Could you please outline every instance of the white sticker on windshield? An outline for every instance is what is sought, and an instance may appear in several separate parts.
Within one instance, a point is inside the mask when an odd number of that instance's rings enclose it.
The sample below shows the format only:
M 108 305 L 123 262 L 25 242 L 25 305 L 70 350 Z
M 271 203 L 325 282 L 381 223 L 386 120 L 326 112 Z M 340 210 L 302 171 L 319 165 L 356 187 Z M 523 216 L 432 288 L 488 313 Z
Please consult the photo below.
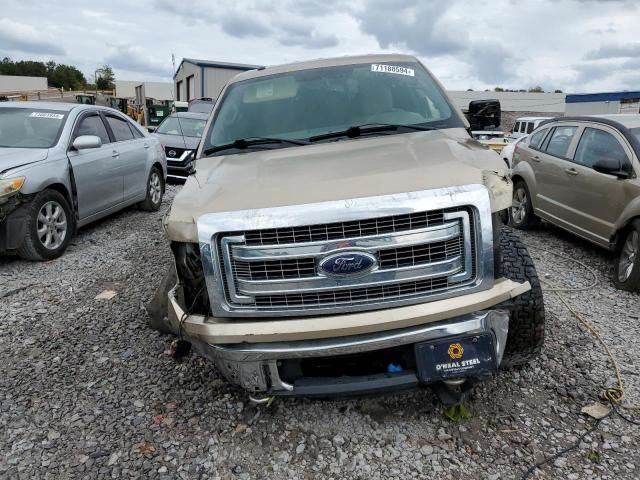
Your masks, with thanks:
M 59 120 L 64 118 L 63 114 L 52 113 L 46 112 L 31 112 L 30 117 L 40 118 L 57 119 Z
M 414 69 L 406 67 L 400 66 L 389 65 L 381 64 L 371 64 L 371 72 L 386 73 L 390 73 L 411 76 L 412 78 L 415 74 Z

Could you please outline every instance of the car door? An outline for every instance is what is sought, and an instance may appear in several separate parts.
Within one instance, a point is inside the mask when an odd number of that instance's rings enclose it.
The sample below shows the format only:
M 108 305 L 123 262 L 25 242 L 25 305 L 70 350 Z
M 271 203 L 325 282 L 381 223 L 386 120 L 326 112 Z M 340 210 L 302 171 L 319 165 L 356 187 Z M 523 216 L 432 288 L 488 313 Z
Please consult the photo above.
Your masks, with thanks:
M 553 222 L 561 221 L 564 217 L 565 205 L 567 200 L 567 189 L 573 177 L 566 171 L 572 167 L 571 155 L 575 147 L 576 137 L 579 127 L 575 124 L 566 124 L 562 123 L 553 126 L 536 152 L 532 157 L 532 163 L 534 164 L 536 191 L 530 193 L 535 196 L 534 203 L 536 214 Z
M 150 147 L 150 141 L 129 125 L 129 120 L 115 114 L 110 113 L 106 113 L 105 118 L 114 137 L 115 141 L 114 146 L 120 155 L 119 162 L 121 166 L 124 180 L 124 201 L 127 202 L 138 199 L 143 199 L 146 191 L 147 173 L 147 151 Z
M 90 111 L 81 115 L 76 122 L 71 139 L 68 154 L 68 158 L 71 165 L 77 193 L 78 205 L 78 212 L 80 223 L 92 216 L 97 215 L 115 205 L 123 202 L 123 177 L 118 160 L 118 156 L 103 120 L 98 111 Z M 72 146 L 74 139 L 84 135 L 96 135 L 103 141 L 101 147 L 91 149 L 75 150 Z
M 632 151 L 622 135 L 614 127 L 592 124 L 583 129 L 573 157 L 573 164 L 566 172 L 571 178 L 567 183 L 562 205 L 563 210 L 561 214 L 566 226 L 577 234 L 607 247 L 614 228 L 614 224 L 630 200 L 624 180 L 612 175 L 601 173 L 594 170 L 593 166 L 598 160 L 613 159 L 630 168 Z

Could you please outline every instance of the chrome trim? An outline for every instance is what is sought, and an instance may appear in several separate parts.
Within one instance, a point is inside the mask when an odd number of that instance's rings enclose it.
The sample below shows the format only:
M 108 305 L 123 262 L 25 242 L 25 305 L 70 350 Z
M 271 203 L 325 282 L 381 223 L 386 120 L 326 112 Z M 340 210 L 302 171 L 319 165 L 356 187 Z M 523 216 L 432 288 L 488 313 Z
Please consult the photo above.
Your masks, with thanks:
M 232 254 L 234 259 L 247 262 L 256 261 L 283 260 L 314 257 L 325 255 L 331 251 L 358 249 L 364 251 L 380 251 L 386 249 L 415 246 L 422 244 L 449 240 L 460 235 L 460 223 L 458 221 L 421 229 L 368 236 L 325 242 L 308 242 L 292 244 L 265 246 L 248 246 L 242 245 L 233 247 Z M 459 218 L 455 214 L 450 218 Z
M 205 356 L 212 359 L 228 380 L 252 392 L 285 391 L 295 394 L 295 387 L 280 379 L 277 367 L 277 360 L 325 357 L 367 352 L 422 342 L 464 335 L 471 335 L 491 332 L 494 336 L 498 363 L 501 363 L 507 339 L 509 323 L 509 312 L 501 310 L 490 310 L 477 312 L 435 323 L 394 330 L 361 335 L 293 342 L 213 345 L 204 343 L 197 345 L 198 350 Z
M 328 290 L 336 290 L 384 285 L 406 281 L 424 280 L 443 276 L 452 275 L 463 268 L 463 263 L 461 255 L 448 260 L 435 262 L 427 264 L 384 270 L 376 270 L 367 274 L 367 281 L 363 282 L 361 277 L 339 279 L 322 276 L 280 280 L 254 280 L 236 279 L 237 285 L 237 291 L 244 295 L 275 295 L 293 293 L 299 293 L 320 292 Z
M 260 209 L 205 214 L 198 218 L 198 232 L 202 261 L 213 315 L 220 317 L 254 317 L 316 315 L 327 313 L 345 313 L 421 303 L 488 289 L 492 287 L 494 279 L 493 262 L 493 242 L 490 199 L 486 187 L 479 184 L 414 192 Z M 313 306 L 260 308 L 247 304 L 252 303 L 251 297 L 239 293 L 231 282 L 223 283 L 223 273 L 232 267 L 225 262 L 223 266 L 219 260 L 232 253 L 220 252 L 217 242 L 217 234 L 279 228 L 368 219 L 435 210 L 471 207 L 474 215 L 476 255 L 476 277 L 467 282 L 448 289 L 427 294 L 405 295 L 400 298 L 388 300 L 373 299 L 366 303 L 339 304 L 314 308 Z M 231 247 L 228 241 L 222 249 Z M 224 238 L 238 238 L 242 236 Z
M 464 255 L 465 263 L 463 271 L 460 273 L 452 276 L 448 279 L 453 282 L 460 282 L 468 280 L 472 277 L 472 271 L 473 255 L 471 241 L 470 221 L 468 212 L 464 211 L 459 211 L 457 212 L 446 212 L 444 215 L 445 219 L 460 219 L 463 227 L 464 251 Z
M 188 156 L 193 153 L 193 150 L 185 149 L 180 157 L 173 157 L 167 156 L 165 151 L 165 157 L 168 163 L 169 162 L 181 162 L 185 160 L 187 156 Z M 169 148 L 173 148 L 171 147 L 166 147 Z M 175 148 L 179 148 L 181 147 L 177 147 Z

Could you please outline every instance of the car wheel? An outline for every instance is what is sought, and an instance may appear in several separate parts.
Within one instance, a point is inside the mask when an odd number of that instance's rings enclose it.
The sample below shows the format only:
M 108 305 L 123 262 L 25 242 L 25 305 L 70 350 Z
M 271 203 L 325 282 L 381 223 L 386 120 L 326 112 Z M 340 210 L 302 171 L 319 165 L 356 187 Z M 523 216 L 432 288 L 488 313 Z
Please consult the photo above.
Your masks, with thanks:
M 515 228 L 526 230 L 536 227 L 539 223 L 539 219 L 534 215 L 530 194 L 526 185 L 523 181 L 519 181 L 514 185 L 512 204 L 511 208 L 509 210 L 509 225 Z
M 156 211 L 160 208 L 164 191 L 164 181 L 161 173 L 157 167 L 153 167 L 148 177 L 145 200 L 140 204 L 140 208 L 147 211 Z
M 615 266 L 613 279 L 616 286 L 620 289 L 630 291 L 640 291 L 640 220 L 633 220 L 631 227 L 622 238 L 619 248 L 619 252 Z
M 506 368 L 528 363 L 540 353 L 544 342 L 545 328 L 545 313 L 542 288 L 533 261 L 530 256 L 526 246 L 514 232 L 507 227 L 502 227 L 500 234 L 500 264 L 499 272 L 500 276 L 521 283 L 527 281 L 531 284 L 531 289 L 509 301 L 504 302 L 496 307 L 510 312 L 509 328 L 505 350 L 501 366 Z
M 65 197 L 57 191 L 51 190 L 44 190 L 36 195 L 28 206 L 27 213 L 27 225 L 25 238 L 18 251 L 19 256 L 27 260 L 38 261 L 51 260 L 59 257 L 66 249 L 73 234 L 75 223 L 73 214 Z

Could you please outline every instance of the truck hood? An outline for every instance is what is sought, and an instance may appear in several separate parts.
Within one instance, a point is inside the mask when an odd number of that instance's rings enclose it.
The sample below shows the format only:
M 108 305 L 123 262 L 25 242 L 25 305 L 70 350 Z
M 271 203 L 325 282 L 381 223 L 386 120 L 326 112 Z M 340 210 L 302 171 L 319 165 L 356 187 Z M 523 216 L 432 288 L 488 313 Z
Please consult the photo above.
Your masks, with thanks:
M 158 138 L 164 147 L 170 147 L 191 149 L 195 149 L 200 141 L 200 138 L 194 137 L 185 137 L 178 135 L 170 135 L 155 133 L 151 134 Z
M 445 187 L 487 183 L 487 175 L 504 181 L 506 166 L 496 153 L 472 140 L 463 129 L 444 130 L 369 137 L 321 144 L 198 159 L 196 163 L 197 173 L 189 178 L 183 188 L 175 197 L 167 223 L 167 232 L 170 239 L 177 241 L 197 242 L 197 220 L 202 214 L 266 208 L 433 189 Z
M 2 147 L 0 150 L 0 175 L 13 169 L 19 167 L 47 159 L 48 149 L 44 149 L 10 148 Z

